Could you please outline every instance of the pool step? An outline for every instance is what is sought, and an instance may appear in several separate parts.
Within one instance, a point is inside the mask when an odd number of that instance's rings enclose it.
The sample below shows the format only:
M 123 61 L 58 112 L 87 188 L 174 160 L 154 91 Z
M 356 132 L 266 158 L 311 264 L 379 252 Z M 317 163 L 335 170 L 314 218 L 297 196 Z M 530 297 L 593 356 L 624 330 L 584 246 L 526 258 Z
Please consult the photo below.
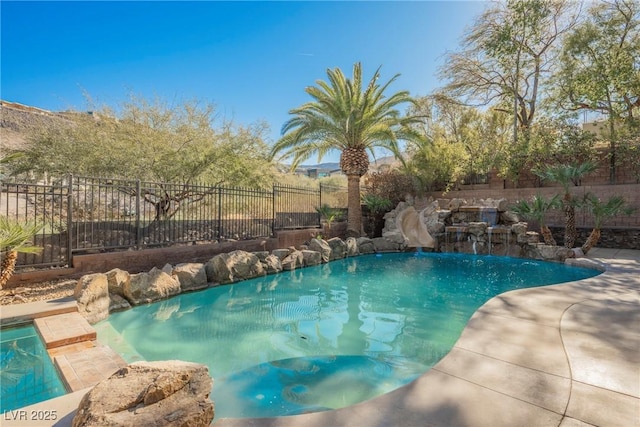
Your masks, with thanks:
M 95 329 L 77 312 L 68 313 L 40 318 L 34 320 L 34 325 L 42 339 L 47 350 L 71 344 L 87 341 L 91 341 L 96 340 L 97 336 Z
M 78 344 L 63 347 L 49 352 L 52 355 L 54 364 L 60 374 L 67 389 L 72 392 L 95 386 L 99 382 L 108 378 L 120 368 L 127 366 L 127 363 L 116 353 L 109 347 L 93 343 L 93 348 L 84 348 L 79 351 Z M 59 353 L 54 357 L 53 352 Z M 64 350 L 68 348 L 68 352 Z M 83 343 L 83 346 L 88 344 Z

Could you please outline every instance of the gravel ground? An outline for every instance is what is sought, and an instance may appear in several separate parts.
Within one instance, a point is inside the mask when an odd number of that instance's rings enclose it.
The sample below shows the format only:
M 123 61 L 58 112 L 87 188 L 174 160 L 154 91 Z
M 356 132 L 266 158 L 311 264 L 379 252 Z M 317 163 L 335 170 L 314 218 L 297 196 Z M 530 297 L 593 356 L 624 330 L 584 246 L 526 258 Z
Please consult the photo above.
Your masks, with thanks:
M 46 300 L 51 300 L 66 297 L 73 296 L 74 290 L 77 283 L 77 279 L 64 279 L 62 280 L 41 282 L 23 285 L 18 287 L 0 290 L 0 305 L 18 304 Z

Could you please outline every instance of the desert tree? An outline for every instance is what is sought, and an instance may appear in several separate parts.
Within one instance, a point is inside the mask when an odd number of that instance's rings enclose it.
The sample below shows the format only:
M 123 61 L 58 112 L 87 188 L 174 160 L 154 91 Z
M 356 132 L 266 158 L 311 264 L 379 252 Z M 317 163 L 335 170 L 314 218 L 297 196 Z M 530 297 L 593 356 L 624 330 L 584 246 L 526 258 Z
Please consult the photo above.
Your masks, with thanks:
M 610 182 L 615 184 L 619 142 L 636 142 L 638 114 L 640 110 L 640 3 L 634 0 L 612 0 L 593 3 L 588 12 L 587 18 L 564 38 L 560 66 L 554 80 L 556 106 L 564 110 L 573 111 L 583 111 L 602 114 L 607 117 L 607 130 L 604 134 L 610 145 L 609 160 Z
M 514 145 L 518 140 L 518 133 L 521 129 L 526 137 L 527 131 L 535 119 L 545 83 L 552 70 L 557 57 L 557 50 L 561 37 L 572 30 L 579 18 L 581 7 L 579 3 L 553 0 L 508 0 L 504 2 L 494 2 L 481 14 L 463 37 L 459 51 L 448 53 L 439 72 L 440 78 L 447 83 L 440 91 L 466 105 L 489 106 L 508 115 L 513 118 L 513 135 Z

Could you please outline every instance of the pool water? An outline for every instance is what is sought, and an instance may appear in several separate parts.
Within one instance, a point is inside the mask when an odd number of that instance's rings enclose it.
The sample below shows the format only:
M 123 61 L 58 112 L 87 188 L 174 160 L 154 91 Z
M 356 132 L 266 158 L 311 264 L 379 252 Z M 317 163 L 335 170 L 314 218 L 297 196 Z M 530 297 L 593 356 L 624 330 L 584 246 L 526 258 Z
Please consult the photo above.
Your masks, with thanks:
M 2 329 L 0 333 L 0 385 L 1 391 L 0 410 L 3 414 L 9 411 L 63 395 L 66 391 L 49 357 L 43 344 L 34 327 L 30 326 Z
M 423 374 L 450 351 L 472 314 L 491 297 L 509 290 L 583 279 L 596 275 L 597 271 L 552 263 L 514 258 L 452 254 L 410 254 L 393 253 L 362 256 L 181 295 L 164 301 L 113 314 L 96 326 L 99 340 L 109 345 L 128 361 L 178 359 L 206 364 L 214 381 L 212 396 L 216 406 L 216 417 L 257 417 L 286 415 L 344 407 L 393 390 Z

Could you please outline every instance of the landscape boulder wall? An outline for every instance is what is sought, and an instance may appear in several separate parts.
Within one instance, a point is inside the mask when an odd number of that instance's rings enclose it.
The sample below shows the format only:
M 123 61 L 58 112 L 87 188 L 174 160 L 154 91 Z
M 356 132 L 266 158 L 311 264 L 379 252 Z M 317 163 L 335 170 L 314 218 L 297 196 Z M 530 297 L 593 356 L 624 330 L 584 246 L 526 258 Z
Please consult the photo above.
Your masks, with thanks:
M 137 362 L 120 369 L 107 379 L 99 383 L 84 396 L 72 421 L 72 427 L 137 426 L 209 426 L 214 418 L 214 404 L 209 398 L 213 383 L 206 366 L 194 363 L 173 360 L 156 362 Z
M 220 284 L 226 284 L 266 275 L 265 269 L 257 255 L 240 250 L 237 250 L 232 252 L 220 254 L 213 257 L 205 266 L 206 274 L 208 282 Z

